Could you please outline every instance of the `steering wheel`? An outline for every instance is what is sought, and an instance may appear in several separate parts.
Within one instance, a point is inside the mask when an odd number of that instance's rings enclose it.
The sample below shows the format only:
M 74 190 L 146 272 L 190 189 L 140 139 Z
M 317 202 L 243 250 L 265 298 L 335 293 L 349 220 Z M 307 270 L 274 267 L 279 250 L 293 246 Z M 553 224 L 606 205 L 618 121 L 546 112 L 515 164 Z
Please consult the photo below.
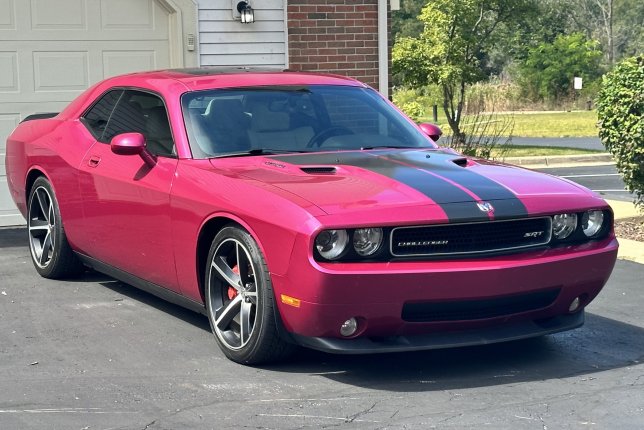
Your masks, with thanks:
M 315 134 L 309 141 L 306 146 L 307 148 L 320 147 L 327 140 L 332 137 L 342 135 L 347 135 L 354 134 L 354 132 L 346 127 L 338 126 L 332 126 L 321 131 Z

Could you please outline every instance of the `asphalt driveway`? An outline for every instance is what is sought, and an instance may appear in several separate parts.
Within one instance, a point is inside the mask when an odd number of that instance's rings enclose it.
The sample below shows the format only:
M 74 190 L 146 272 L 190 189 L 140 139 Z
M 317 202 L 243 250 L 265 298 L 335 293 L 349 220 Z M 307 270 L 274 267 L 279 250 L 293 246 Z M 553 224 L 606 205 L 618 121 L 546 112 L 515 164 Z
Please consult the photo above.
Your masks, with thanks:
M 125 284 L 92 272 L 74 281 L 50 281 L 39 277 L 30 263 L 24 229 L 0 231 L 0 429 L 151 429 L 324 428 L 328 427 L 401 429 L 406 428 L 463 428 L 528 429 L 597 428 L 644 429 L 644 295 L 642 289 L 644 265 L 620 260 L 608 285 L 588 310 L 586 326 L 572 332 L 507 344 L 418 353 L 363 356 L 335 356 L 311 351 L 298 353 L 289 363 L 261 368 L 242 367 L 225 359 L 212 339 L 206 318 L 165 302 Z

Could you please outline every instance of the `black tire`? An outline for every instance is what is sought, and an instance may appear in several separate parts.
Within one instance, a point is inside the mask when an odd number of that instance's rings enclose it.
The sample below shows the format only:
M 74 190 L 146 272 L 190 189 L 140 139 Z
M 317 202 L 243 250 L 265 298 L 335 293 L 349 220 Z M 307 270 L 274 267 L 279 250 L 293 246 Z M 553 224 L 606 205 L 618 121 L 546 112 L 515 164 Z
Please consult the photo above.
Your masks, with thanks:
M 50 183 L 45 177 L 38 177 L 34 183 L 30 191 L 28 202 L 28 224 L 29 246 L 33 264 L 39 274 L 45 278 L 58 279 L 73 277 L 83 272 L 83 266 L 71 249 L 67 240 L 64 229 L 58 203 Z
M 207 312 L 212 331 L 219 346 L 226 356 L 237 363 L 254 365 L 277 361 L 286 357 L 293 350 L 293 346 L 280 337 L 276 324 L 276 306 L 270 276 L 263 256 L 258 246 L 249 233 L 237 226 L 230 225 L 225 227 L 215 236 L 209 251 L 205 276 L 205 293 Z

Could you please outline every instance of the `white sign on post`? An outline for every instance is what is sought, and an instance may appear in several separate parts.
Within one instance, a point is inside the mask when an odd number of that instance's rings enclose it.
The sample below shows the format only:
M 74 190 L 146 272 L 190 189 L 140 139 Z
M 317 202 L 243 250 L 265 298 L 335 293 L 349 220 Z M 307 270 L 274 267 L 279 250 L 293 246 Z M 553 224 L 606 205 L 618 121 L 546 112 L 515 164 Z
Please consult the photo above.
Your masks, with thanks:
M 574 77 L 573 82 L 573 88 L 576 90 L 581 90 L 582 88 L 582 78 L 580 77 Z

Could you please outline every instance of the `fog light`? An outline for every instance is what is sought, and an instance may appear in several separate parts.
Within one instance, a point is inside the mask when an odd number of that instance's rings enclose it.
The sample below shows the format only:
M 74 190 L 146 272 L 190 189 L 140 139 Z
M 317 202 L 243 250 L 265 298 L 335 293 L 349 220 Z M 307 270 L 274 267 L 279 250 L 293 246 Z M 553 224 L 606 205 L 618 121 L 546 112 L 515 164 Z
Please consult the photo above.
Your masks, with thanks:
M 580 298 L 578 297 L 576 297 L 571 303 L 569 307 L 569 312 L 572 313 L 578 310 L 580 306 L 581 302 Z
M 347 337 L 352 335 L 357 331 L 358 325 L 357 321 L 355 318 L 351 318 L 347 320 L 341 325 L 340 332 L 341 335 Z

